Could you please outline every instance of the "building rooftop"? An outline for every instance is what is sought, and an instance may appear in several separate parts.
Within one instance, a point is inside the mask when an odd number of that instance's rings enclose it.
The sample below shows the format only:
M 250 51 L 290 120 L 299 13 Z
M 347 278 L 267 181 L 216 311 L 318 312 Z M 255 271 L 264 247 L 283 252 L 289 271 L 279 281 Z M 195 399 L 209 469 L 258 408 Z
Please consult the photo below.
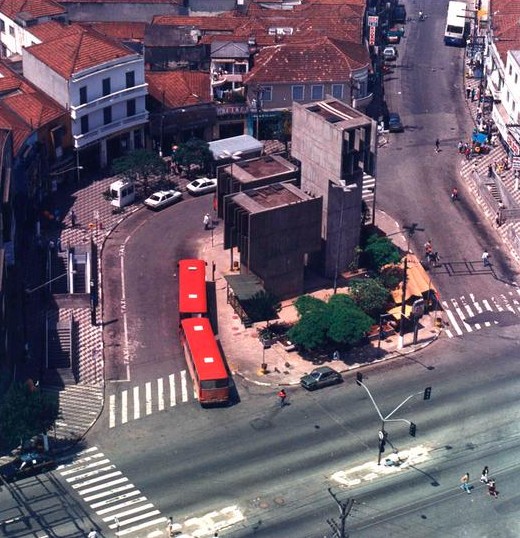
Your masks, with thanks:
M 263 211 L 298 203 L 304 202 L 313 199 L 308 195 L 293 185 L 288 183 L 277 183 L 275 184 L 240 192 L 234 195 L 232 199 L 250 213 L 257 213 Z
M 229 152 L 231 154 L 240 151 L 243 153 L 250 153 L 263 150 L 263 143 L 258 141 L 257 139 L 249 135 L 240 135 L 233 137 L 227 138 L 210 142 L 209 144 L 209 148 L 212 153 L 215 160 L 226 158 L 225 151 Z
M 253 182 L 290 172 L 297 172 L 297 167 L 282 157 L 277 155 L 267 155 L 255 159 L 244 161 L 240 161 L 224 167 L 230 174 L 232 169 L 232 176 L 237 180 L 244 184 Z
M 321 117 L 328 122 L 336 125 L 340 128 L 351 128 L 360 125 L 365 125 L 371 123 L 371 119 L 361 112 L 335 99 L 329 99 L 327 100 L 310 103 L 302 106 L 309 111 Z

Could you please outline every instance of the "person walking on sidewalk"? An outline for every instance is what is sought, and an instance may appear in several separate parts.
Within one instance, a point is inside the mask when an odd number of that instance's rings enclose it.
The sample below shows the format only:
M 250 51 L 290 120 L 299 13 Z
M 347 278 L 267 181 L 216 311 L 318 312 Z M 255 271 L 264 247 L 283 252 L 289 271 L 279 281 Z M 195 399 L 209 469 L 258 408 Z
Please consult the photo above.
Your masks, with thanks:
M 460 483 L 460 488 L 464 491 L 466 491 L 469 495 L 471 492 L 471 487 L 469 483 L 469 477 L 470 479 L 469 473 L 465 473 L 460 479 L 461 485 Z
M 466 99 L 470 99 L 471 93 L 471 87 L 468 85 L 466 88 Z
M 482 254 L 481 258 L 483 262 L 483 266 L 485 267 L 489 267 L 490 265 L 489 258 L 489 254 L 486 248 Z
M 203 218 L 204 229 L 207 230 L 209 229 L 211 220 L 209 213 L 206 213 Z
M 280 408 L 282 408 L 285 406 L 285 402 L 287 397 L 287 395 L 286 391 L 282 388 L 278 393 L 278 395 L 280 402 Z
M 437 138 L 435 142 L 435 149 L 436 153 L 439 153 L 440 151 L 440 140 Z
M 485 466 L 481 474 L 480 482 L 485 483 L 487 484 L 489 480 L 488 476 L 489 472 L 488 466 Z

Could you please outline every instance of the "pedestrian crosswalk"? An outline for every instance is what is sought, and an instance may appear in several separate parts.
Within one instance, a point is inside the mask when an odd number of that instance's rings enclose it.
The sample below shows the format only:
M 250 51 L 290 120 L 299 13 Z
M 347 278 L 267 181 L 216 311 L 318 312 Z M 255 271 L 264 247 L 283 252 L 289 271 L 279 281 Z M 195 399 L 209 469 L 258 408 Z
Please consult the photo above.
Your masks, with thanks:
M 445 330 L 446 335 L 451 338 L 473 332 L 505 322 L 511 324 L 511 317 L 519 316 L 518 322 L 520 323 L 520 289 L 515 289 L 499 295 L 486 298 L 478 298 L 472 293 L 452 299 L 440 301 L 446 316 L 447 327 Z
M 161 515 L 159 510 L 137 489 L 97 447 L 91 447 L 77 454 L 75 461 L 70 464 L 59 466 L 57 470 L 69 485 L 90 507 L 103 521 L 111 531 L 113 536 L 147 536 L 146 530 L 161 530 L 166 526 L 167 518 Z
M 117 424 L 122 425 L 134 420 L 138 420 L 153 413 L 164 411 L 175 406 L 179 403 L 197 399 L 195 392 L 186 370 L 182 370 L 181 372 L 147 382 L 141 385 L 136 385 L 128 389 L 121 390 L 117 393 L 109 395 L 109 428 L 115 428 Z

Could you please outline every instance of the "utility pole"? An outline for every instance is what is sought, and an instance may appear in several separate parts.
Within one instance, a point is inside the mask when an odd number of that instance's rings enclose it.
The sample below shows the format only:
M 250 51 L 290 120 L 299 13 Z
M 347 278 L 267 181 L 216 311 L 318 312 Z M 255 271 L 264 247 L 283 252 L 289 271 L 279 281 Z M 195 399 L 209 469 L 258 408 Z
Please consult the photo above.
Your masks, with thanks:
M 355 501 L 352 499 L 348 499 L 342 503 L 332 491 L 331 488 L 327 488 L 329 493 L 336 503 L 339 509 L 340 513 L 340 526 L 332 519 L 327 519 L 327 522 L 333 531 L 335 538 L 347 538 L 348 536 L 346 533 L 346 520 L 351 511 Z

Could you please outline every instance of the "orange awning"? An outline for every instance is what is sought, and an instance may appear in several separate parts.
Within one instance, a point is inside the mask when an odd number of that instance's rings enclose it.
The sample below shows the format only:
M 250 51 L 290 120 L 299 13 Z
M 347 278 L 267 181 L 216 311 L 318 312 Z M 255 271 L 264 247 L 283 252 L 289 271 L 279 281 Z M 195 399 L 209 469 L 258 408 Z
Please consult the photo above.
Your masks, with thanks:
M 392 315 L 397 321 L 399 321 L 401 317 L 401 306 L 396 306 L 388 311 L 388 314 Z M 405 305 L 405 317 L 408 318 L 411 316 L 412 310 L 412 306 L 409 305 Z
M 407 254 L 407 272 L 406 301 L 414 297 L 421 298 L 431 290 L 437 295 L 437 291 L 431 280 L 430 276 L 426 271 L 420 262 L 420 260 L 413 254 Z M 396 304 L 400 304 L 402 300 L 402 283 L 400 283 L 399 287 L 391 292 L 392 298 Z M 400 266 L 404 268 L 404 258 L 400 265 Z

